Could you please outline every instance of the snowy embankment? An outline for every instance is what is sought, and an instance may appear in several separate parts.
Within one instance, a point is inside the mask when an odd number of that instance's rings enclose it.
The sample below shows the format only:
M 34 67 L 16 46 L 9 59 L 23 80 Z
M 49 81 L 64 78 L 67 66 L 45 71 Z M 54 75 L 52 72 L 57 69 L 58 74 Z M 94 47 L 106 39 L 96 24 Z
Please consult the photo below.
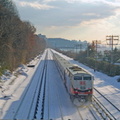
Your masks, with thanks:
M 21 65 L 12 73 L 8 73 L 10 74 L 6 76 L 4 75 L 2 76 L 0 80 L 0 118 L 6 114 L 6 112 L 11 104 L 15 101 L 19 100 L 19 99 L 21 96 L 24 90 L 29 83 L 31 79 L 31 78 L 36 70 L 37 68 L 38 63 L 39 65 L 40 59 L 41 56 L 39 56 L 37 57 L 28 64 L 31 65 L 35 65 L 35 67 L 27 67 L 27 65 Z M 18 90 L 19 88 L 19 90 L 16 95 L 16 91 Z

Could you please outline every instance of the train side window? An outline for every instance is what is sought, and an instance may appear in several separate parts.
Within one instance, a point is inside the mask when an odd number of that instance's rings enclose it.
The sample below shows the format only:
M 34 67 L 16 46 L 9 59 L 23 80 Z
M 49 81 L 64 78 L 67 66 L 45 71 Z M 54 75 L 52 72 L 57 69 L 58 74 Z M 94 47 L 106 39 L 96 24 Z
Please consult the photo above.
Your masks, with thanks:
M 82 80 L 82 76 L 74 76 L 74 80 Z

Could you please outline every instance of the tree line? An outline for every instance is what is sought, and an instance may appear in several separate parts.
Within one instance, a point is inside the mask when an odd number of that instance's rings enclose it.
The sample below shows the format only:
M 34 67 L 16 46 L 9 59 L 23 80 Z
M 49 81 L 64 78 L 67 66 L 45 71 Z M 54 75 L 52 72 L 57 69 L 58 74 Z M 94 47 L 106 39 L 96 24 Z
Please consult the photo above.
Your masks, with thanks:
M 79 62 L 84 64 L 92 68 L 96 71 L 99 71 L 104 73 L 110 76 L 113 76 L 120 75 L 120 65 L 116 65 L 115 63 L 119 60 L 120 60 L 120 50 L 116 48 L 114 49 L 112 55 L 113 53 L 113 63 L 111 63 L 111 51 L 103 51 L 105 52 L 103 56 L 101 53 L 102 52 L 97 52 L 97 54 L 95 48 L 91 45 L 89 45 L 87 49 L 88 50 L 77 52 L 79 53 L 76 53 L 72 51 L 62 51 L 55 49 L 60 52 L 61 52 L 66 55 L 73 58 Z
M 44 39 L 39 37 L 35 34 L 36 30 L 35 28 L 30 22 L 26 21 L 22 21 L 19 16 L 17 9 L 15 5 L 12 1 L 13 0 L 0 0 L 0 75 L 6 69 L 8 69 L 12 71 L 21 64 L 23 64 L 27 63 L 30 59 L 34 57 L 40 53 L 40 51 L 43 51 L 45 47 L 45 41 Z

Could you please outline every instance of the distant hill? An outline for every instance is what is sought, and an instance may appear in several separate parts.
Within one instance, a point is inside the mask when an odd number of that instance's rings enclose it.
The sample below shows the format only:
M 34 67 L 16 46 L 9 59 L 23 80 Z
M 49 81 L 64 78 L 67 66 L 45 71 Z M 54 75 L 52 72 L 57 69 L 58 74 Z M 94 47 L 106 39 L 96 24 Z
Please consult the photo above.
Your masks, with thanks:
M 64 50 L 69 50 L 74 49 L 83 50 L 87 49 L 87 43 L 88 45 L 87 41 L 83 41 L 79 40 L 80 41 L 76 40 L 70 40 L 62 38 L 46 38 L 46 36 L 41 34 L 38 34 L 38 36 L 45 39 L 48 47 L 52 48 L 56 48 Z
M 87 45 L 87 41 L 82 42 L 82 41 L 73 40 L 69 40 L 61 38 L 47 38 L 46 40 L 49 47 L 63 49 L 69 49 L 69 48 L 73 49 L 77 48 L 78 50 L 81 46 L 81 49 L 86 49 Z

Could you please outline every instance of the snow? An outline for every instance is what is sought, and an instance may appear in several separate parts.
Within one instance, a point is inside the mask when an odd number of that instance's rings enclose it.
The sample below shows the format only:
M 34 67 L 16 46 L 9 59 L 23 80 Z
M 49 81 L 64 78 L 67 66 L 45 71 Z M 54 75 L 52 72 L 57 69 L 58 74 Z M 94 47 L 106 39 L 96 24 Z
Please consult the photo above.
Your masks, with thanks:
M 58 54 L 60 55 L 66 59 L 67 60 L 74 64 L 76 64 L 85 69 L 89 72 L 94 76 L 94 87 L 101 93 L 111 101 L 111 103 L 112 103 L 119 108 L 120 108 L 120 101 L 119 103 L 120 99 L 120 82 L 117 82 L 117 80 L 120 76 L 111 77 L 103 73 L 96 71 L 95 71 L 92 69 L 78 62 L 73 60 L 73 59 L 66 56 L 60 53 Z M 114 112 L 112 108 L 109 108 L 109 110 L 112 111 L 111 113 L 116 116 L 117 119 L 120 119 L 120 112 L 114 113 Z M 103 100 L 100 101 L 103 103 L 105 103 L 105 101 Z M 93 94 L 96 96 L 98 96 L 95 93 Z M 100 99 L 99 96 L 98 98 Z M 109 105 L 107 106 L 109 107 Z M 106 107 L 106 104 L 105 105 Z
M 24 90 L 25 90 L 26 87 L 29 83 L 34 73 L 37 68 L 37 66 L 36 64 L 39 64 L 37 63 L 41 61 L 39 59 L 35 59 L 35 60 L 30 62 L 30 64 L 35 64 L 36 66 L 35 68 L 27 68 L 24 64 L 24 68 L 23 65 L 16 70 L 11 76 L 10 78 L 3 82 L 1 82 L 0 95 L 0 118 L 4 118 L 2 117 L 5 116 L 7 114 L 8 116 L 8 118 L 11 118 L 12 114 L 13 112 L 14 114 L 14 111 L 15 107 L 13 106 L 14 107 L 9 110 L 9 114 L 8 115 L 7 113 L 10 106 L 16 101 L 18 101 L 22 95 Z M 19 71 L 23 71 L 21 72 L 19 74 Z M 17 73 L 17 78 L 16 76 Z
M 52 58 L 51 52 L 48 49 L 48 57 L 47 76 L 47 82 L 46 93 L 47 99 L 45 99 L 46 106 L 45 108 L 45 112 L 46 110 L 44 117 L 46 119 L 53 119 L 62 120 L 61 115 L 65 119 L 80 119 L 79 111 L 80 112 L 81 112 L 84 117 L 84 119 L 93 119 L 93 118 L 90 113 L 88 108 L 82 108 L 77 109 L 72 103 L 66 90 L 59 74 L 58 75 L 58 70 L 57 70 Z M 29 63 L 29 65 L 35 65 L 35 67 L 27 67 L 27 65 L 22 65 L 12 74 L 8 77 L 4 75 L 2 82 L 0 82 L 0 119 L 8 119 L 8 118 L 12 119 L 16 110 L 17 107 L 20 103 L 21 96 L 24 94 L 26 88 L 29 84 L 33 76 L 42 60 L 44 55 L 47 52 L 43 52 L 45 53 L 41 56 L 36 57 L 36 58 Z M 59 53 L 59 54 L 72 63 L 76 64 L 82 67 L 94 75 L 95 80 L 94 81 L 94 87 L 101 92 L 105 96 L 107 96 L 112 103 L 119 108 L 120 108 L 120 102 L 119 104 L 120 96 L 120 82 L 117 82 L 117 78 L 120 77 L 120 76 L 110 77 L 98 71 L 94 72 L 94 70 L 64 55 Z M 118 119 L 120 119 L 120 113 L 114 113 L 114 110 L 113 113 L 117 118 Z M 103 102 L 99 95 L 98 97 L 103 104 L 104 103 L 104 99 Z M 111 112 L 114 109 L 110 107 Z M 31 88 L 32 91 L 35 88 Z M 33 96 L 31 94 L 27 96 Z M 96 92 L 94 94 L 97 96 Z M 7 77 L 7 79 L 3 79 Z M 23 105 L 23 109 L 25 109 L 24 107 Z

